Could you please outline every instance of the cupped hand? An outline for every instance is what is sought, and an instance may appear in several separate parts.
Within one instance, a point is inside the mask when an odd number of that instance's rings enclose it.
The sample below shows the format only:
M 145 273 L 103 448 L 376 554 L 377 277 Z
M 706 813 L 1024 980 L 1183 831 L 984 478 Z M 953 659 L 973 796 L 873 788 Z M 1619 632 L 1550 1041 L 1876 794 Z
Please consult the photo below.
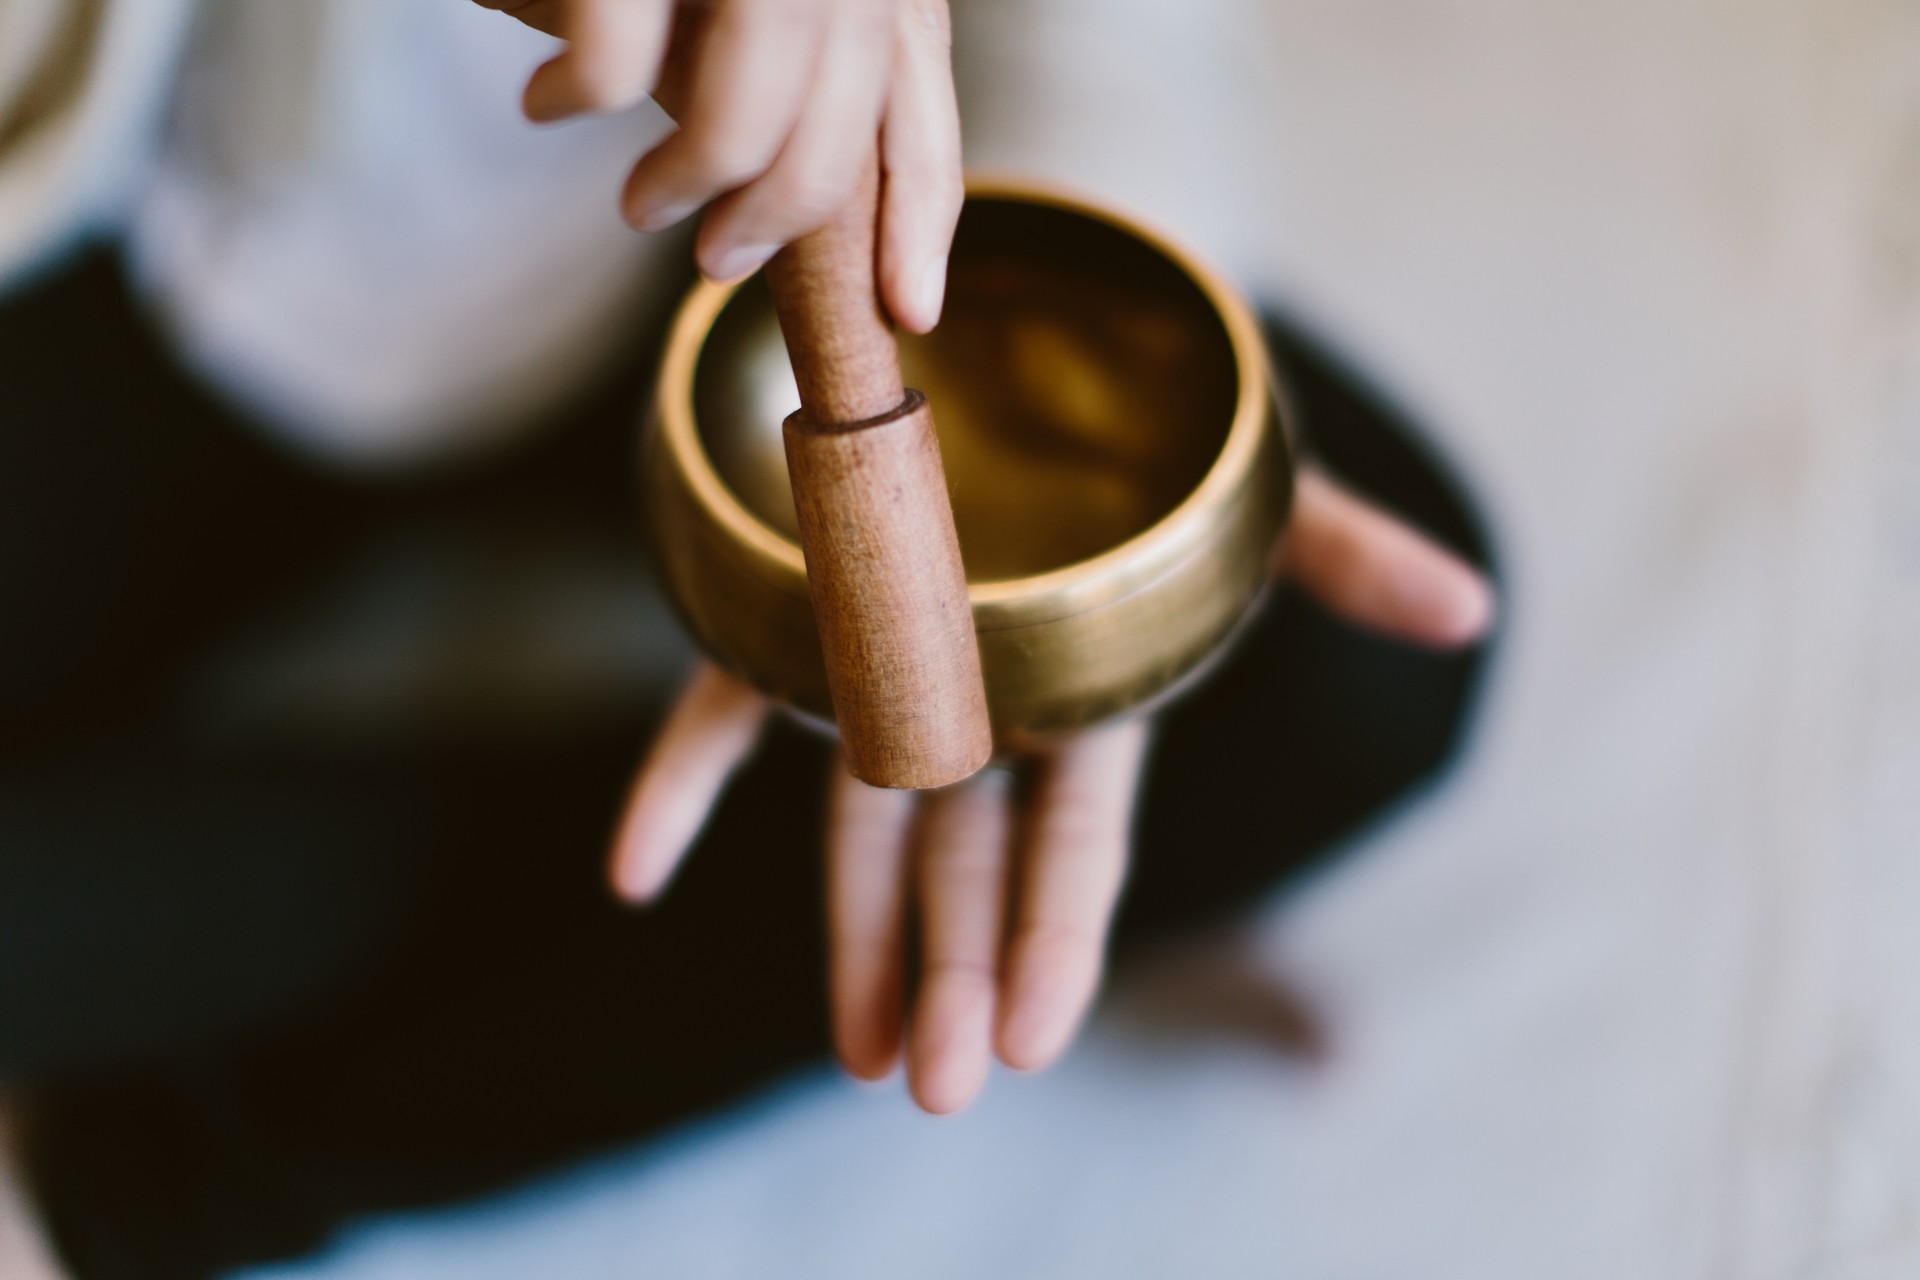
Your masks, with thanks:
M 638 160 L 621 200 L 626 218 L 641 230 L 662 230 L 706 207 L 695 250 L 702 272 L 717 280 L 739 279 L 757 269 L 783 245 L 821 226 L 845 204 L 878 140 L 883 175 L 877 269 L 881 299 L 897 322 L 914 333 L 930 330 L 939 318 L 945 285 L 945 262 L 963 199 L 959 122 L 952 77 L 947 0 L 477 0 L 567 42 L 564 50 L 537 70 L 526 87 L 523 109 L 538 123 L 626 109 L 652 94 L 674 115 L 681 127 Z
M 848 1071 L 867 1080 L 890 1075 L 904 1053 L 910 1087 L 919 1105 L 938 1114 L 962 1109 L 980 1090 L 994 1056 L 1017 1070 L 1044 1067 L 1065 1051 L 1091 1003 L 1103 970 L 1107 933 L 1128 863 L 1131 819 L 1150 736 L 1146 721 L 1130 720 L 1073 735 L 1026 762 L 1024 786 L 998 767 L 934 793 L 870 789 L 836 767 L 826 840 L 830 985 L 835 1048 Z M 1495 610 L 1490 586 L 1474 569 L 1401 522 L 1315 471 L 1301 475 L 1291 524 L 1275 555 L 1274 569 L 1349 621 L 1412 643 L 1441 649 L 1469 644 L 1486 633 Z M 660 895 L 734 771 L 750 756 L 772 707 L 763 696 L 710 663 L 697 671 L 654 743 L 632 786 L 610 859 L 615 892 L 636 903 Z M 918 920 L 919 980 L 909 992 L 909 918 Z

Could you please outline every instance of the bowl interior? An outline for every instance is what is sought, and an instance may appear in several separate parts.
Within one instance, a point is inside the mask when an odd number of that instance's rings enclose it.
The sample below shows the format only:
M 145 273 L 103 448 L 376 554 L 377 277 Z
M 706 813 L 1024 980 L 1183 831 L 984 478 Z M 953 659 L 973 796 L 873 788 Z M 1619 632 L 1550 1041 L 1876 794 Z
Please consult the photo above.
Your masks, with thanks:
M 1201 481 L 1228 438 L 1241 378 L 1227 329 L 1204 292 L 1174 260 L 1122 228 L 1075 209 L 1009 197 L 973 197 L 966 204 L 953 248 L 944 321 L 930 336 L 901 335 L 901 359 L 907 383 L 926 392 L 934 409 L 969 580 L 995 581 L 1049 572 L 1096 555 L 1144 531 L 1175 508 Z M 700 439 L 721 479 L 756 517 L 787 537 L 798 539 L 780 429 L 798 403 L 792 375 L 764 283 L 756 276 L 733 295 L 715 322 L 698 358 L 692 398 Z

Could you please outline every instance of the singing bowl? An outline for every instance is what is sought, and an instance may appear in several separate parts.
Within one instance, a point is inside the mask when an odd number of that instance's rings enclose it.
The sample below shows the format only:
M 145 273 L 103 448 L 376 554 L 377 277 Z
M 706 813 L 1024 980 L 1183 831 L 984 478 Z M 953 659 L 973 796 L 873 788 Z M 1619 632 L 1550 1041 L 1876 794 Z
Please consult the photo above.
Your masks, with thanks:
M 1166 698 L 1222 647 L 1262 594 L 1272 548 L 1289 512 L 1293 477 L 1284 399 L 1251 310 L 1227 284 L 1168 240 L 1118 214 L 1029 184 L 971 183 L 951 255 L 945 318 L 930 336 L 901 336 L 902 372 L 932 403 L 967 576 L 997 747 L 1015 751 Z M 781 424 L 799 400 L 766 287 L 757 277 L 739 285 L 697 284 L 673 321 L 641 451 L 645 518 L 669 594 L 700 646 L 723 666 L 807 717 L 832 718 L 787 474 Z

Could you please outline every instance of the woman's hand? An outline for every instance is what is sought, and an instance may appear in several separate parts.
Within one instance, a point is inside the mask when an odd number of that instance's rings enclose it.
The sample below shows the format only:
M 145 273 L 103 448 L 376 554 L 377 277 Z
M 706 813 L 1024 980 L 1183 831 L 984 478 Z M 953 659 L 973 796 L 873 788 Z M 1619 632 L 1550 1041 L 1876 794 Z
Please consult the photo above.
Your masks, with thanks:
M 1133 807 L 1147 750 L 1149 725 L 1136 719 L 1074 735 L 1038 758 L 1018 812 L 1011 778 L 996 768 L 934 793 L 873 790 L 836 769 L 827 837 L 828 924 L 834 1040 L 844 1066 L 863 1079 L 883 1078 L 905 1054 L 913 1097 L 930 1112 L 964 1108 L 983 1084 L 992 1055 L 1020 1070 L 1044 1067 L 1065 1051 L 1091 1002 L 1102 972 L 1107 932 L 1126 870 Z M 1276 552 L 1275 568 L 1339 615 L 1384 634 L 1431 647 L 1458 647 L 1483 636 L 1494 614 L 1490 587 L 1471 567 L 1321 474 L 1303 473 L 1288 534 Z M 695 674 L 635 779 L 611 856 L 610 875 L 620 896 L 639 903 L 657 898 L 705 821 L 728 778 L 752 752 L 771 707 L 760 694 L 707 664 Z M 907 992 L 909 914 L 917 914 L 922 955 L 917 990 Z
M 844 205 L 877 139 L 883 171 L 877 279 L 882 301 L 899 324 L 915 333 L 931 330 L 941 314 L 947 256 L 963 197 L 958 114 L 953 87 L 947 0 L 477 0 L 567 42 L 566 49 L 536 71 L 525 90 L 524 110 L 536 122 L 558 121 L 583 113 L 620 111 L 655 95 L 682 126 L 641 158 L 627 181 L 622 204 L 627 219 L 641 230 L 663 230 L 706 206 L 695 249 L 702 272 L 717 280 L 739 279 L 757 269 L 782 246 L 822 225 Z

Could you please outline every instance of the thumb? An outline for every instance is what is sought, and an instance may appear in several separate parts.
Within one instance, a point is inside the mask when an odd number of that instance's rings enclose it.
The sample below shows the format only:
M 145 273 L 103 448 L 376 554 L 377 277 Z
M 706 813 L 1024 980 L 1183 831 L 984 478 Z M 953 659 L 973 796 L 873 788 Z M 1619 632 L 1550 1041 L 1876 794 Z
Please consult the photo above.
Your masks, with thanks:
M 655 740 L 631 787 L 611 853 L 609 875 L 616 894 L 631 902 L 647 902 L 659 895 L 702 829 L 728 779 L 751 754 L 770 711 L 766 697 L 711 663 L 701 663 Z
M 1292 520 L 1276 555 L 1276 569 L 1337 615 L 1363 627 L 1416 644 L 1442 649 L 1466 646 L 1483 637 L 1492 625 L 1496 607 L 1492 585 L 1472 566 L 1384 510 L 1364 500 L 1320 472 L 1308 470 L 1299 477 Z

